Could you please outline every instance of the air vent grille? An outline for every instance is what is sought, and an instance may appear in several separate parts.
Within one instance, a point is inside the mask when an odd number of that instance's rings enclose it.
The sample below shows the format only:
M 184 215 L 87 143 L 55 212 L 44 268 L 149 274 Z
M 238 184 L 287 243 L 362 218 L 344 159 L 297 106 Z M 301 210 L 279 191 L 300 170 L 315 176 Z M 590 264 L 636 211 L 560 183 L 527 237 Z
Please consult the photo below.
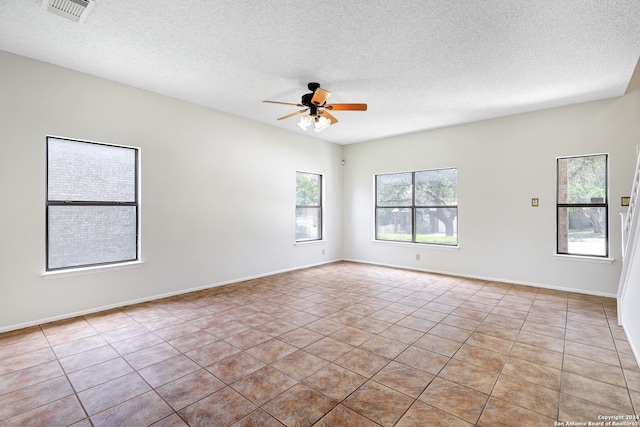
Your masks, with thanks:
M 84 21 L 92 3 L 90 0 L 43 0 L 43 7 L 49 11 L 60 16 L 67 18 L 76 22 L 80 22 Z

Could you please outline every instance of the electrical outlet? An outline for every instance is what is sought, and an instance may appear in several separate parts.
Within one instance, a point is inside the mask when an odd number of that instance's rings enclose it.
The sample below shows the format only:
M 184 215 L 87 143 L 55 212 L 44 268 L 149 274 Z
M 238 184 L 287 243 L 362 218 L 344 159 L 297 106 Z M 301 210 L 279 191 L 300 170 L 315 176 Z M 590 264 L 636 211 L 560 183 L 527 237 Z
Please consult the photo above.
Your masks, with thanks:
M 325 255 L 325 249 L 322 249 L 322 253 L 321 251 L 322 255 Z
M 420 261 L 420 254 L 416 254 L 416 261 Z

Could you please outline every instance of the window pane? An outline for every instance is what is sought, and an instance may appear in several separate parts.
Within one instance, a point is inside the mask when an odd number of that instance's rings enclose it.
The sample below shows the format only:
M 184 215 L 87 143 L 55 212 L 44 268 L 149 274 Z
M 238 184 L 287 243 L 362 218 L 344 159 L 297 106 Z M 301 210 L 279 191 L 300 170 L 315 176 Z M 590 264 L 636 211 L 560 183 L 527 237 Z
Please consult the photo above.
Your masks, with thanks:
M 320 189 L 321 185 L 320 180 L 320 175 L 314 174 L 297 172 L 296 179 L 296 206 L 320 206 Z
M 320 225 L 321 208 L 296 208 L 296 241 L 307 240 L 317 240 L 321 239 L 321 229 Z
M 76 266 L 127 261 L 137 259 L 136 236 L 136 206 L 49 206 L 48 211 L 48 245 L 49 251 L 48 268 L 52 269 Z
M 119 147 L 76 141 L 48 138 L 48 201 L 92 201 L 135 202 L 136 192 L 136 150 L 131 148 Z
M 564 254 L 606 256 L 607 252 L 606 227 L 607 220 L 606 215 L 606 208 L 582 208 L 584 207 L 566 208 L 562 207 L 558 209 L 558 253 Z
M 402 173 L 398 174 L 376 175 L 376 188 L 377 206 L 412 206 L 412 173 Z
M 449 245 L 457 245 L 457 208 L 418 208 L 416 211 L 416 242 Z
M 416 206 L 457 205 L 457 169 L 443 169 L 441 170 L 432 170 L 415 172 L 416 197 Z
M 607 192 L 606 189 L 606 155 L 599 155 L 595 156 L 589 156 L 565 158 L 558 159 L 558 203 L 567 204 L 606 203 Z
M 381 240 L 405 241 L 412 242 L 412 210 L 409 208 L 376 208 L 376 239 Z

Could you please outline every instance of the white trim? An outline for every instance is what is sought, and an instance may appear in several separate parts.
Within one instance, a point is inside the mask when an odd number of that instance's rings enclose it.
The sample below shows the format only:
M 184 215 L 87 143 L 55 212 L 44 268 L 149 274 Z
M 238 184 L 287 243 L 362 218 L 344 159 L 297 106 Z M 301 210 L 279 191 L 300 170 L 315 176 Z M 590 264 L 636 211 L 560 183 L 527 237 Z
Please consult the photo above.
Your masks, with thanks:
M 404 242 L 398 241 L 391 241 L 372 239 L 372 243 L 377 244 L 389 245 L 406 246 L 410 246 L 415 248 L 419 248 L 423 247 L 428 248 L 451 250 L 458 251 L 460 250 L 460 245 L 429 244 L 429 243 Z
M 590 291 L 579 289 L 567 288 L 559 286 L 536 283 L 532 282 L 518 281 L 507 279 L 491 277 L 455 273 L 439 270 L 418 268 L 399 265 L 375 262 L 352 259 L 344 259 L 344 261 L 376 265 L 414 271 L 466 278 L 495 282 L 534 287 L 562 291 L 567 292 L 584 294 L 612 298 L 616 298 L 616 294 L 605 293 L 605 292 Z
M 140 267 L 144 262 L 142 259 L 142 161 L 142 151 L 140 147 L 90 140 L 59 136 L 46 134 L 45 139 L 45 144 L 46 150 L 48 150 L 49 138 L 68 141 L 87 143 L 111 147 L 133 149 L 136 154 L 136 193 L 137 228 L 136 233 L 137 261 L 121 262 L 99 266 L 90 266 L 50 271 L 45 271 L 40 275 L 45 279 L 49 279 L 69 277 L 107 271 L 113 271 Z M 49 167 L 49 160 L 47 153 L 45 175 Z M 48 204 L 48 192 L 45 190 L 45 205 Z M 48 257 L 48 249 L 46 243 L 44 257 Z M 47 220 L 49 219 L 45 218 L 45 229 Z M 44 231 L 46 236 L 47 230 Z
M 318 240 L 314 240 L 296 241 L 294 244 L 294 246 L 303 246 L 315 244 L 326 243 L 328 242 L 324 239 L 320 239 Z
M 17 324 L 0 327 L 0 333 L 16 330 L 48 323 L 113 309 L 123 307 L 134 304 L 142 303 L 183 294 L 218 287 L 250 280 L 303 269 L 309 268 L 341 261 L 343 259 L 335 259 L 333 260 L 296 267 L 235 279 L 227 281 L 214 283 L 202 286 L 165 293 L 157 295 L 130 300 L 79 311 L 35 320 Z M 143 264 L 143 262 L 133 262 L 129 264 Z M 127 268 L 133 268 L 133 265 Z M 115 266 L 106 266 L 110 268 Z
M 135 261 L 112 264 L 105 265 L 84 267 L 50 271 L 45 271 L 40 276 L 47 280 L 70 277 L 90 274 L 129 269 L 142 267 L 145 261 L 138 260 L 140 261 Z
M 597 263 L 612 264 L 615 260 L 614 258 L 589 256 L 571 255 L 558 254 L 554 254 L 557 260 L 568 261 L 584 262 L 593 263 Z
M 627 329 L 624 324 L 620 324 L 624 332 L 627 339 L 627 341 L 630 347 L 637 364 L 640 366 L 640 351 L 634 346 L 634 342 L 631 339 L 631 337 L 627 330 Z
M 541 284 L 470 275 L 434 270 L 412 268 L 404 266 L 350 259 L 335 259 L 327 261 L 265 273 L 197 287 L 162 294 L 158 295 L 131 300 L 71 313 L 64 314 L 22 323 L 0 327 L 0 333 L 6 332 L 66 319 L 131 305 L 207 289 L 259 278 L 292 271 L 300 270 L 313 267 L 342 261 L 384 266 L 407 270 L 469 278 L 528 286 L 599 296 L 615 298 L 616 294 L 610 294 L 599 292 L 594 292 Z M 631 342 L 630 343 L 634 354 L 640 363 L 639 352 L 635 348 Z M 133 264 L 144 264 L 140 260 L 125 268 L 132 268 L 142 266 Z M 105 267 L 116 267 L 115 265 Z

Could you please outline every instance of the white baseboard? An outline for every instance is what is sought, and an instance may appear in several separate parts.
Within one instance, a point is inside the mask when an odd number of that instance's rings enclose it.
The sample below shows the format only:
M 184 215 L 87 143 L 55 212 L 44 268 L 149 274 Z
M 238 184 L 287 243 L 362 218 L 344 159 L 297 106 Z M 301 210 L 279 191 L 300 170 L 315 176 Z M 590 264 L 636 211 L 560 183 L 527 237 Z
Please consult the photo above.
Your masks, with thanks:
M 234 279 L 228 281 L 212 283 L 207 285 L 170 292 L 116 303 L 79 311 L 35 320 L 17 324 L 0 327 L 0 333 L 16 330 L 81 316 L 122 307 L 146 302 L 193 292 L 227 285 L 279 274 L 342 261 L 341 258 L 329 261 L 301 266 L 255 275 Z
M 269 272 L 210 284 L 202 286 L 175 291 L 112 304 L 60 315 L 35 320 L 18 324 L 0 327 L 0 333 L 48 323 L 61 320 L 77 317 L 98 312 L 151 301 L 183 294 L 227 285 L 274 275 L 308 268 L 343 261 L 382 266 L 415 271 L 483 280 L 506 283 L 570 292 L 586 294 L 597 296 L 616 298 L 616 294 L 611 294 L 599 292 L 590 292 L 582 290 L 535 283 L 507 280 L 501 278 L 487 277 L 472 275 L 467 275 L 438 270 L 415 268 L 399 265 L 375 262 L 353 259 L 335 259 L 328 261 Z M 638 360 L 638 352 L 634 349 L 634 354 Z
M 639 350 L 634 344 L 629 333 L 628 333 L 627 329 L 623 323 L 622 325 L 620 325 L 625 333 L 626 338 L 629 345 L 632 351 L 632 353 L 635 359 L 638 366 L 640 367 L 640 352 Z
M 527 286 L 561 291 L 613 298 L 616 298 L 616 294 L 601 292 L 588 291 L 580 289 L 576 289 L 563 287 L 552 285 L 520 281 L 516 281 L 508 279 L 473 275 L 463 274 L 439 270 L 418 268 L 391 264 L 374 262 L 354 259 L 343 259 L 345 261 L 389 267 L 408 270 L 452 276 L 481 280 Z

